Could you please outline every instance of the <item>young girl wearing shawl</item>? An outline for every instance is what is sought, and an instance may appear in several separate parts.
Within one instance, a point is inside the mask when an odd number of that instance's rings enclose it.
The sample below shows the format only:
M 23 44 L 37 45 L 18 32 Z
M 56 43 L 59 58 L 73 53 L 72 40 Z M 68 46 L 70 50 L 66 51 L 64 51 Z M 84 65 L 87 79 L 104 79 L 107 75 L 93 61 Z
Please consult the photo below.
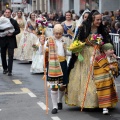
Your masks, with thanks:
M 48 63 L 47 76 L 47 81 L 49 82 L 51 90 L 51 96 L 53 107 L 52 114 L 56 114 L 58 110 L 61 110 L 62 108 L 62 96 L 63 98 L 65 88 L 68 83 L 67 74 L 67 67 L 66 56 L 66 52 L 65 45 L 66 45 L 62 36 L 63 34 L 63 28 L 60 24 L 56 24 L 54 27 L 54 35 L 53 37 L 49 37 L 48 40 L 47 47 L 48 45 L 48 61 L 49 59 Z
M 108 108 L 110 108 L 114 106 L 118 101 L 118 99 L 115 87 L 114 78 L 114 77 L 118 76 L 118 63 L 116 59 L 113 55 L 114 54 L 113 45 L 109 43 L 107 43 L 102 46 L 102 49 L 104 53 L 100 55 L 99 55 L 95 58 L 94 69 L 94 78 L 97 90 L 97 94 L 98 98 L 99 108 L 103 108 L 103 114 L 108 114 Z

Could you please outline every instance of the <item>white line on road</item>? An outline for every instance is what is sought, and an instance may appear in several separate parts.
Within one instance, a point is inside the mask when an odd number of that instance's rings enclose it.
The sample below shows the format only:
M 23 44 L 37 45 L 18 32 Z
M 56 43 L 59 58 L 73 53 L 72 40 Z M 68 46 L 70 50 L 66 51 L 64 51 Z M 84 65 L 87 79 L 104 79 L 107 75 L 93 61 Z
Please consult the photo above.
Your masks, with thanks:
M 1 112 L 3 110 L 1 109 L 0 109 Z
M 50 117 L 54 120 L 62 120 L 60 118 L 56 116 L 57 117 Z
M 38 97 L 36 95 L 31 92 L 29 93 L 28 93 L 30 97 Z
M 23 92 L 28 93 L 29 96 L 32 97 L 38 97 L 36 95 L 31 92 L 28 88 L 21 88 L 21 89 Z
M 1 92 L 0 95 L 12 95 L 17 94 L 15 95 L 20 94 L 27 94 L 24 92 Z
M 40 101 L 36 103 L 44 110 L 46 110 L 46 105 L 42 102 Z M 48 109 L 49 111 L 49 108 Z
M 20 80 L 16 79 L 17 80 L 11 80 L 16 84 L 22 84 L 22 82 Z

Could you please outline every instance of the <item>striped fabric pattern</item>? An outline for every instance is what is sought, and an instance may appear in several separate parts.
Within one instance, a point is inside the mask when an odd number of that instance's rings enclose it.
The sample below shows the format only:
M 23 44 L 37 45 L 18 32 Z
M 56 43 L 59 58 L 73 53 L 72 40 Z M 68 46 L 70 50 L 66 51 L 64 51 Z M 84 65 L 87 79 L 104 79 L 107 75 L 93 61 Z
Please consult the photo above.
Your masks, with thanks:
M 58 59 L 58 57 L 56 51 L 56 46 L 54 40 L 51 38 L 49 38 L 49 61 L 48 74 L 49 78 L 53 78 L 51 80 L 55 81 L 53 80 L 57 78 L 57 81 L 59 78 L 60 80 L 63 75 L 62 69 L 61 68 L 60 63 Z
M 114 85 L 112 78 L 111 80 L 109 80 L 102 82 L 104 81 L 100 82 L 96 82 L 97 94 L 98 96 L 99 108 L 106 108 L 111 107 L 116 103 L 118 102 L 118 99 Z
M 111 107 L 118 102 L 118 99 L 114 83 L 114 78 L 110 69 L 109 65 L 110 65 L 105 54 L 103 54 L 97 57 L 96 58 L 94 64 L 94 78 L 97 90 L 98 100 L 100 109 L 101 108 L 106 108 Z

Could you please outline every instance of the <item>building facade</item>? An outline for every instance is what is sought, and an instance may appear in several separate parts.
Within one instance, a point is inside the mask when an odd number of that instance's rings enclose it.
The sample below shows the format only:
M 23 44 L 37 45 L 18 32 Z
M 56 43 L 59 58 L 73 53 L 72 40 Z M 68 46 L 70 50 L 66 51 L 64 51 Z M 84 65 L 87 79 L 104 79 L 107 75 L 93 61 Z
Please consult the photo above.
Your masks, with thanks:
M 0 10 L 3 10 L 7 7 L 11 7 L 11 0 L 0 0 Z
M 75 11 L 75 13 L 79 14 L 79 11 L 82 9 L 87 9 L 85 8 L 92 9 L 99 9 L 99 0 L 48 0 L 48 12 L 57 11 L 55 12 L 62 11 L 64 13 L 69 10 L 74 9 Z
M 64 13 L 69 10 L 73 9 L 75 10 L 75 14 L 76 12 L 79 16 L 79 12 L 82 8 L 83 9 L 89 8 L 91 10 L 96 9 L 100 11 L 98 12 L 102 12 L 101 13 L 105 11 L 105 10 L 112 11 L 117 10 L 115 9 L 120 9 L 120 0 L 49 0 L 47 1 L 48 7 L 48 12 L 54 12 L 52 11 L 56 12 L 61 11 Z
M 48 0 L 32 0 L 32 11 L 39 10 L 41 10 L 43 12 L 48 11 Z
M 31 12 L 35 10 L 41 10 L 43 12 L 47 11 L 48 13 L 53 12 L 57 12 L 62 11 L 64 13 L 69 10 L 74 9 L 76 14 L 80 15 L 79 14 L 79 12 L 82 8 L 83 9 L 89 8 L 90 10 L 95 9 L 99 10 L 101 13 L 105 11 L 105 10 L 112 11 L 119 9 L 120 9 L 120 0 L 0 0 L 0 10 L 3 10 L 7 7 L 12 7 L 12 9 L 21 9 L 25 12 Z M 26 4 L 22 4 L 25 2 L 26 2 Z M 13 4 L 16 3 L 18 4 Z

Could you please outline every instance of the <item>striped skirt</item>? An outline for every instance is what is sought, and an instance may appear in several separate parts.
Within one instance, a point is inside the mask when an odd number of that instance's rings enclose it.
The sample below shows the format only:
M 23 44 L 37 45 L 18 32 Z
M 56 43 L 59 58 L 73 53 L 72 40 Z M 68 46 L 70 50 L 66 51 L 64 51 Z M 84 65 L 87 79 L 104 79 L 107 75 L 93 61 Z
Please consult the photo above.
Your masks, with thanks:
M 101 81 L 99 81 L 95 82 L 97 90 L 98 100 L 99 104 L 99 108 L 110 108 L 114 106 L 118 101 L 118 99 L 114 83 L 112 79 L 109 80 Z

